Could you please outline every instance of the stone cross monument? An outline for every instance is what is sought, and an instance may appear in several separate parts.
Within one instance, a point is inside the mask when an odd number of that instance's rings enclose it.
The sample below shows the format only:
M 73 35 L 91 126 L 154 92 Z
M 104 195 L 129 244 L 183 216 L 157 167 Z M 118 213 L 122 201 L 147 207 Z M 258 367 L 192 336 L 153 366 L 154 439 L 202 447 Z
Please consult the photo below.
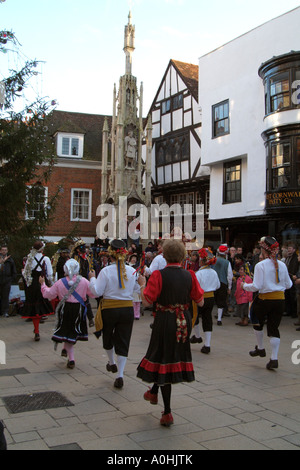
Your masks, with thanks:
M 137 87 L 137 79 L 132 74 L 132 56 L 135 49 L 135 27 L 131 22 L 131 11 L 128 17 L 128 23 L 125 27 L 124 38 L 124 51 L 126 58 L 124 75 L 120 77 L 118 93 L 115 83 L 113 93 L 113 105 L 112 126 L 110 132 L 106 119 L 103 129 L 101 199 L 101 203 L 109 203 L 115 206 L 117 220 L 116 225 L 124 224 L 124 220 L 118 220 L 120 211 L 118 205 L 127 198 L 127 210 L 134 204 L 140 204 L 146 207 L 150 215 L 151 197 L 151 165 L 152 143 L 152 123 L 149 119 L 144 135 L 142 111 L 143 113 L 143 84 L 141 83 L 139 91 Z M 146 142 L 146 155 L 142 155 L 142 144 L 144 138 Z M 127 219 L 127 224 L 137 216 L 130 214 Z M 127 212 L 123 207 L 123 213 Z M 150 225 L 149 227 L 149 239 L 150 237 Z M 110 142 L 110 153 L 109 150 L 109 140 Z M 151 221 L 148 219 L 148 226 Z

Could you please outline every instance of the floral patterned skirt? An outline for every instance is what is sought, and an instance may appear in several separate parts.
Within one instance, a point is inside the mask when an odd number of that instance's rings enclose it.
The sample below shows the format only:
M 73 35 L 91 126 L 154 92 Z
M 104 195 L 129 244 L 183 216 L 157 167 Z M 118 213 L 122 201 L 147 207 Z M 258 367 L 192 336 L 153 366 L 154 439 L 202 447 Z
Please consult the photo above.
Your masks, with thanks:
M 189 338 L 192 327 L 192 316 L 189 310 L 182 311 L 181 321 L 186 329 L 186 335 L 178 336 L 178 312 L 167 310 L 157 310 L 153 326 L 152 333 L 147 353 L 140 363 L 138 367 L 137 377 L 148 383 L 157 383 L 158 385 L 173 384 L 184 382 L 191 382 L 195 380 Z

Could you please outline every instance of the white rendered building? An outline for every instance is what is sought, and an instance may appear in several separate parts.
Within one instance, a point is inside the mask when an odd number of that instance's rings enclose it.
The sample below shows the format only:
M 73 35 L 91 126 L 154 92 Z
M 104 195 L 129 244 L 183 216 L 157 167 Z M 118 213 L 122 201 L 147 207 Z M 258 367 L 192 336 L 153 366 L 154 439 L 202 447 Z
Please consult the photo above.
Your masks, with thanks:
M 260 26 L 199 58 L 199 104 L 202 115 L 202 164 L 210 168 L 210 206 L 209 219 L 211 223 L 222 228 L 224 242 L 232 243 L 238 240 L 242 241 L 245 248 L 250 249 L 261 236 L 268 234 L 285 238 L 300 238 L 299 212 L 300 208 L 300 98 L 297 94 L 297 85 L 300 85 L 300 7 L 291 11 Z

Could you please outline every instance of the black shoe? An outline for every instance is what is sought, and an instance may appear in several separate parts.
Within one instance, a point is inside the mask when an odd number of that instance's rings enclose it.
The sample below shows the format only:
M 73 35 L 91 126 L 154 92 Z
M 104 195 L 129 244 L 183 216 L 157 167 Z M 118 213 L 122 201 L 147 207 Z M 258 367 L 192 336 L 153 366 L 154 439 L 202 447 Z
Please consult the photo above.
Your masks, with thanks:
M 108 363 L 107 362 L 106 369 L 109 372 L 115 373 L 119 370 L 118 369 L 116 364 L 112 364 L 112 365 Z
M 114 383 L 114 387 L 119 389 L 123 388 L 124 382 L 122 377 L 120 377 L 116 379 Z
M 191 344 L 202 343 L 203 341 L 201 337 L 199 338 L 198 338 L 194 335 L 190 338 L 190 342 Z
M 211 349 L 209 348 L 211 347 L 203 346 L 201 350 L 202 353 L 205 354 L 209 354 Z
M 266 357 L 266 353 L 265 349 L 258 349 L 258 347 L 256 344 L 255 349 L 255 350 L 249 352 L 249 354 L 251 357 L 255 357 L 259 356 L 262 357 Z
M 222 321 L 217 321 L 217 325 L 220 326 L 222 326 Z
M 62 349 L 61 354 L 62 357 L 68 357 L 67 350 L 66 349 Z
M 40 335 L 37 333 L 35 333 L 34 341 L 38 342 L 39 340 L 40 342 Z
M 274 360 L 270 359 L 269 363 L 266 366 L 267 369 L 270 370 L 277 369 L 278 367 L 278 360 Z
M 67 368 L 72 369 L 76 368 L 75 367 L 75 361 L 68 361 L 67 366 Z

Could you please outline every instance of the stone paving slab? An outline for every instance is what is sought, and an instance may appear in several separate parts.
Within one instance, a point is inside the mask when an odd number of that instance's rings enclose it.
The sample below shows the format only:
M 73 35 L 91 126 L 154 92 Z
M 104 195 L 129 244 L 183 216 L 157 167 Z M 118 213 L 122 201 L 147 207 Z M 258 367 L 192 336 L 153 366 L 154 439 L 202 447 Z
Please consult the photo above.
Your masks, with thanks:
M 176 451 L 197 452 L 203 450 L 300 450 L 300 365 L 292 364 L 293 342 L 300 339 L 300 334 L 294 329 L 294 319 L 286 317 L 282 320 L 279 365 L 278 371 L 268 371 L 265 367 L 270 355 L 269 340 L 265 341 L 267 358 L 251 358 L 248 353 L 256 344 L 251 326 L 241 328 L 235 325 L 236 317 L 224 318 L 222 328 L 214 324 L 211 353 L 207 356 L 200 353 L 201 345 L 192 345 L 193 360 L 196 378 L 195 382 L 188 384 L 178 384 L 172 388 L 172 411 L 175 423 L 171 428 L 160 427 L 159 421 L 163 407 L 160 395 L 158 405 L 154 406 L 142 399 L 148 385 L 136 378 L 136 368 L 146 351 L 151 333 L 149 326 L 152 321 L 151 313 L 147 311 L 139 321 L 135 321 L 130 352 L 124 376 L 125 385 L 121 391 L 113 387 L 115 376 L 106 371 L 106 355 L 99 340 L 90 331 L 89 342 L 76 345 L 75 353 L 76 367 L 73 371 L 66 368 L 66 359 L 60 356 L 61 347 L 55 352 L 50 338 L 55 324 L 54 318 L 49 318 L 41 327 L 41 342 L 33 342 L 32 325 L 18 317 L 0 318 L 0 339 L 6 343 L 6 365 L 0 365 L 0 418 L 4 421 L 8 450 L 80 450 L 133 451 Z M 14 415 L 5 407 L 4 396 L 56 391 L 65 396 L 74 406 L 26 412 Z

